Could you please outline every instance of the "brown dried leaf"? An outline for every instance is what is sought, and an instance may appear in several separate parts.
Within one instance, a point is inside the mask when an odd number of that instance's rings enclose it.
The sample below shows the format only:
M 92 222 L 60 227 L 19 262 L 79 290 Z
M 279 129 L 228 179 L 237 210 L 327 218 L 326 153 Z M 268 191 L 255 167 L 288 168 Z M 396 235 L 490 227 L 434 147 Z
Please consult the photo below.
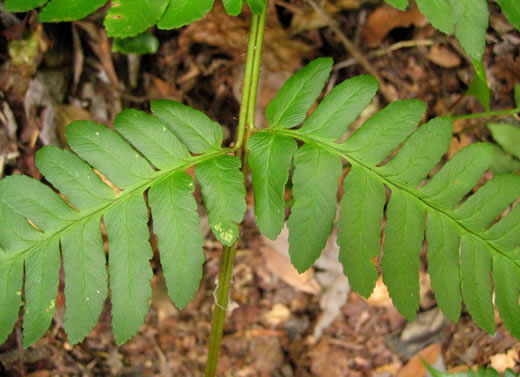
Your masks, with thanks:
M 289 247 L 288 240 L 288 230 L 286 226 L 282 231 L 277 240 L 272 241 L 262 236 L 265 246 L 260 249 L 265 260 L 267 269 L 276 275 L 283 281 L 297 290 L 311 294 L 316 295 L 321 292 L 321 288 L 314 275 L 314 271 L 312 268 L 301 274 L 300 275 L 290 262 L 288 252 Z
M 392 307 L 393 305 L 386 286 L 383 282 L 382 277 L 377 280 L 375 288 L 371 296 L 367 299 L 368 305 L 375 307 Z
M 249 27 L 249 17 L 245 11 L 241 17 L 229 17 L 220 3 L 216 3 L 214 9 L 205 17 L 201 20 L 193 23 L 181 32 L 179 43 L 181 49 L 188 50 L 190 46 L 196 43 L 202 43 L 218 47 L 236 59 L 245 60 L 244 52 L 247 48 Z M 275 15 L 268 19 L 268 26 L 265 32 L 264 45 L 262 61 L 271 72 L 286 71 L 294 71 L 299 68 L 302 58 L 308 55 L 312 50 L 310 46 L 298 40 L 290 39 L 287 33 L 281 26 Z
M 362 32 L 362 36 L 368 47 L 373 48 L 379 46 L 388 33 L 390 33 L 394 28 L 401 27 L 409 27 L 412 25 L 419 27 L 426 26 L 428 22 L 422 13 L 421 14 L 416 6 L 411 7 L 408 11 L 403 12 L 389 6 L 383 6 L 378 8 L 369 15 L 367 22 L 364 26 Z
M 469 128 L 473 125 L 468 121 L 463 119 L 459 119 L 454 121 L 454 134 L 457 134 L 452 139 L 450 145 L 448 149 L 447 156 L 449 160 L 462 149 L 472 143 L 472 139 L 470 135 L 466 132 L 464 132 L 466 128 Z
M 66 144 L 65 133 L 66 128 L 71 122 L 81 120 L 91 120 L 90 113 L 76 104 L 57 104 L 56 107 L 56 129 L 57 135 L 62 144 L 64 145 Z
M 300 275 L 287 258 L 271 247 L 264 247 L 260 249 L 265 259 L 267 269 L 276 275 L 282 280 L 297 290 L 307 293 L 315 295 L 319 294 L 321 289 L 314 277 L 314 271 L 311 269 L 301 274 Z
M 423 377 L 426 373 L 426 369 L 423 364 L 422 359 L 429 364 L 434 364 L 440 354 L 442 347 L 441 343 L 435 343 L 427 347 L 411 358 L 408 362 L 399 372 L 397 376 L 400 377 Z
M 428 60 L 429 60 L 435 64 L 445 68 L 453 68 L 459 66 L 461 63 L 461 58 L 455 53 L 450 49 L 444 46 L 439 45 L 435 44 L 437 45 L 433 45 L 427 55 Z
M 491 367 L 495 368 L 500 374 L 504 373 L 506 369 L 510 368 L 514 368 L 519 360 L 518 359 L 518 355 L 516 351 L 512 348 L 506 353 L 501 353 L 491 356 L 490 359 Z
M 292 34 L 297 34 L 305 31 L 318 29 L 327 26 L 327 22 L 310 6 L 306 6 L 301 12 L 296 12 L 291 21 L 290 29 Z M 334 2 L 327 1 L 323 6 L 323 10 L 330 16 L 333 16 L 337 13 L 345 9 L 356 9 L 360 7 L 360 0 L 339 0 Z

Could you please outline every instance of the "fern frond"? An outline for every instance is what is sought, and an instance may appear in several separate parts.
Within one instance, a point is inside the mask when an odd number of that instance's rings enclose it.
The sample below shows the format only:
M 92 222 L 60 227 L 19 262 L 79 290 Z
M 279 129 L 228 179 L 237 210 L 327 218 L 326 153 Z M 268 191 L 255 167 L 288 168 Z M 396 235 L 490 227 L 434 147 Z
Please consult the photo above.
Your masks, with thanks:
M 336 141 L 373 96 L 374 81 L 365 76 L 345 81 L 328 94 L 300 129 L 285 129 L 279 126 L 269 128 L 255 135 L 257 142 L 251 145 L 250 161 L 254 177 L 262 177 L 260 150 L 268 150 L 271 159 L 288 160 L 287 153 L 282 153 L 263 140 L 290 136 L 305 143 L 295 155 L 303 154 L 306 161 L 322 161 L 321 156 L 328 155 L 330 161 L 301 173 L 301 162 L 296 156 L 293 183 L 294 204 L 289 220 L 291 248 L 298 257 L 293 259 L 299 271 L 305 270 L 318 257 L 331 230 L 335 212 L 325 210 L 335 207 L 338 171 L 337 162 L 340 158 L 349 162 L 351 167 L 345 179 L 338 226 L 338 243 L 340 247 L 340 260 L 353 288 L 366 297 L 372 292 L 377 276 L 375 264 L 380 253 L 380 235 L 385 202 L 385 186 L 391 192 L 386 212 L 387 219 L 381 264 L 384 281 L 397 308 L 410 321 L 419 307 L 419 268 L 424 239 L 428 246 L 428 266 L 438 304 L 447 317 L 455 321 L 460 317 L 462 297 L 470 313 L 479 326 L 490 332 L 494 331 L 491 273 L 494 277 L 498 309 L 508 329 L 519 338 L 520 321 L 518 300 L 520 292 L 520 205 L 494 224 L 496 220 L 520 195 L 520 175 L 496 176 L 464 201 L 493 161 L 493 147 L 482 143 L 476 143 L 462 150 L 421 186 L 449 147 L 453 123 L 449 119 L 437 118 L 417 127 L 425 111 L 424 103 L 414 100 L 402 100 L 391 104 L 368 120 L 344 142 L 339 145 Z M 255 209 L 259 224 L 266 222 L 272 211 L 267 204 L 272 203 L 264 196 L 255 199 Z M 290 168 L 284 162 L 283 176 Z M 284 183 L 278 178 L 278 187 Z
M 54 187 L 61 192 L 61 196 L 40 182 L 25 176 L 11 176 L 0 181 L 0 246 L 0 343 L 4 341 L 12 329 L 18 315 L 25 267 L 24 304 L 24 343 L 26 347 L 38 340 L 49 327 L 55 310 L 60 268 L 60 244 L 65 274 L 65 328 L 71 344 L 80 342 L 95 326 L 108 293 L 107 284 L 109 277 L 112 303 L 112 325 L 117 344 L 125 342 L 137 332 L 145 317 L 151 295 L 151 265 L 152 251 L 149 241 L 149 217 L 144 195 L 148 188 L 154 231 L 158 238 L 161 261 L 170 297 L 179 308 L 185 307 L 197 290 L 202 274 L 204 240 L 201 233 L 196 201 L 193 196 L 194 182 L 183 170 L 196 165 L 212 226 L 217 237 L 233 244 L 238 234 L 238 226 L 245 211 L 245 192 L 239 161 L 220 146 L 222 139 L 221 127 L 198 111 L 172 101 L 160 101 L 154 105 L 156 111 L 167 123 L 154 116 L 135 110 L 124 111 L 115 118 L 115 131 L 93 122 L 78 121 L 68 126 L 65 134 L 73 152 L 47 146 L 37 153 L 36 163 L 41 172 Z M 100 224 L 102 216 L 109 241 L 108 274 Z M 200 155 L 191 156 L 187 148 Z M 228 199 L 216 199 L 215 193 Z

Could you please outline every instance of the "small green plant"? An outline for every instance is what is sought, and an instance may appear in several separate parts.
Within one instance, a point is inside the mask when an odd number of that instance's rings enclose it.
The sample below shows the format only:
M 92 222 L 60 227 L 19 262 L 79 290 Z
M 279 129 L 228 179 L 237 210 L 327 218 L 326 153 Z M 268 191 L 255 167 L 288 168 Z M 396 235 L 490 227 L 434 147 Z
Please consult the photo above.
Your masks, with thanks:
M 478 142 L 462 150 L 435 173 L 431 173 L 448 148 L 452 132 L 452 118 L 435 118 L 419 126 L 427 107 L 419 100 L 401 100 L 389 105 L 368 120 L 345 141 L 337 142 L 376 94 L 379 85 L 372 76 L 361 75 L 344 81 L 327 94 L 308 118 L 306 114 L 320 96 L 334 64 L 329 57 L 314 60 L 289 79 L 266 109 L 267 130 L 254 128 L 254 111 L 267 6 L 263 0 L 248 0 L 253 13 L 237 138 L 233 146 L 224 148 L 222 127 L 203 113 L 177 102 L 163 100 L 151 102 L 152 115 L 136 110 L 125 110 L 115 118 L 114 131 L 93 122 L 79 121 L 67 126 L 66 137 L 72 152 L 48 146 L 37 152 L 36 165 L 59 193 L 27 176 L 11 176 L 0 181 L 0 343 L 4 342 L 18 318 L 20 305 L 24 297 L 23 342 L 26 347 L 38 340 L 49 327 L 55 311 L 61 254 L 65 273 L 65 328 L 70 344 L 81 342 L 96 324 L 110 285 L 113 333 L 118 344 L 128 341 L 138 330 L 148 309 L 152 276 L 146 191 L 169 295 L 178 308 L 186 307 L 199 286 L 204 259 L 197 207 L 193 194 L 195 182 L 184 170 L 194 167 L 213 234 L 224 245 L 206 375 L 215 376 L 236 244 L 246 206 L 244 176 L 251 167 L 258 227 L 268 238 L 276 238 L 285 222 L 284 193 L 292 168 L 293 203 L 288 221 L 291 263 L 302 273 L 317 260 L 334 226 L 338 186 L 345 171 L 338 228 L 340 260 L 353 288 L 367 298 L 375 285 L 383 219 L 386 214 L 385 238 L 380 266 L 394 304 L 409 321 L 413 319 L 419 306 L 419 269 L 424 240 L 428 246 L 428 266 L 438 304 L 447 317 L 457 322 L 464 302 L 476 323 L 490 333 L 494 333 L 493 282 L 498 310 L 508 330 L 520 340 L 520 206 L 512 206 L 520 195 L 520 176 L 513 174 L 498 175 L 469 196 L 493 160 L 493 146 Z M 109 34 L 120 37 L 134 35 L 153 25 L 169 28 L 183 25 L 203 16 L 213 6 L 213 1 L 135 1 L 133 6 L 121 0 L 113 1 L 105 22 Z M 39 16 L 52 22 L 69 17 L 83 17 L 107 2 L 50 0 Z M 44 5 L 44 0 L 6 0 L 5 6 L 16 11 Z M 103 221 L 109 239 L 108 272 L 99 222 Z M 223 1 L 229 14 L 240 14 L 243 0 Z M 146 10 L 148 19 L 134 20 Z

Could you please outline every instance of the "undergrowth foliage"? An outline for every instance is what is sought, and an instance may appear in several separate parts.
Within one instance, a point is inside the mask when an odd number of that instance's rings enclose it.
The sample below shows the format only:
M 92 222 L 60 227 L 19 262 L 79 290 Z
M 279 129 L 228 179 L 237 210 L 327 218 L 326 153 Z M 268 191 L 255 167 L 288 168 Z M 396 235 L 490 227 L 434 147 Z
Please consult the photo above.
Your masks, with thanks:
M 343 142 L 337 142 L 377 92 L 377 82 L 372 76 L 358 76 L 342 82 L 327 95 L 306 120 L 306 114 L 322 92 L 332 67 L 332 58 L 319 58 L 306 66 L 287 81 L 265 111 L 270 127 L 256 132 L 248 141 L 258 227 L 267 237 L 275 239 L 285 224 L 284 193 L 292 168 L 293 204 L 288 221 L 291 261 L 300 273 L 308 269 L 319 256 L 333 228 L 336 215 L 338 185 L 346 169 L 338 226 L 339 258 L 353 288 L 366 298 L 372 293 L 378 273 L 375 262 L 380 254 L 382 222 L 386 215 L 381 270 L 394 304 L 409 321 L 413 319 L 419 306 L 419 279 L 420 257 L 426 239 L 428 267 L 438 304 L 447 317 L 457 322 L 462 309 L 462 299 L 477 324 L 490 333 L 494 332 L 493 280 L 498 310 L 509 331 L 520 339 L 520 205 L 510 209 L 520 194 L 520 176 L 511 174 L 496 176 L 467 198 L 493 160 L 493 147 L 477 142 L 458 153 L 437 172 L 429 176 L 448 148 L 452 131 L 452 120 L 438 117 L 418 127 L 426 108 L 420 100 L 400 100 L 379 111 Z M 151 293 L 151 247 L 149 243 L 147 196 L 169 295 L 178 308 L 186 307 L 198 288 L 204 261 L 203 246 L 193 180 L 184 170 L 194 166 L 212 231 L 218 240 L 229 247 L 235 243 L 246 207 L 244 180 L 234 149 L 222 147 L 222 128 L 203 113 L 177 102 L 163 100 L 151 102 L 152 115 L 136 110 L 125 110 L 116 117 L 113 130 L 90 121 L 77 121 L 67 127 L 66 136 L 70 151 L 48 146 L 37 152 L 36 163 L 44 177 L 58 192 L 27 176 L 10 176 L 0 181 L 0 343 L 5 341 L 16 321 L 24 292 L 24 346 L 29 346 L 45 334 L 54 316 L 62 257 L 65 276 L 65 329 L 72 344 L 80 342 L 95 326 L 110 288 L 112 305 L 112 326 L 117 344 L 124 343 L 136 333 L 146 314 Z M 100 223 L 102 218 L 108 238 L 108 272 Z

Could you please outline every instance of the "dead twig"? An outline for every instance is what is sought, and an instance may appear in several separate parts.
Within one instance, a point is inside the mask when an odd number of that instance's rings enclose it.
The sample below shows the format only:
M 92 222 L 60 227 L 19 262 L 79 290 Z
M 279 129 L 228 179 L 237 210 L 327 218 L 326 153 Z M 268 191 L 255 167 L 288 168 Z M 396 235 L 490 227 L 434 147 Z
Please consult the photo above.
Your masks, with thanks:
M 305 0 L 324 20 L 341 41 L 345 48 L 359 63 L 366 72 L 374 76 L 379 81 L 381 92 L 388 103 L 394 102 L 397 99 L 393 93 L 387 89 L 387 87 L 375 68 L 352 41 L 341 31 L 336 21 L 331 18 L 314 0 Z
M 410 48 L 424 46 L 430 46 L 434 44 L 434 40 L 427 39 L 425 40 L 417 40 L 401 41 L 393 44 L 387 47 L 372 51 L 367 55 L 368 59 L 385 56 L 389 54 L 394 51 L 405 48 Z M 334 70 L 337 70 L 349 67 L 358 64 L 357 58 L 354 57 L 338 63 L 334 65 Z

